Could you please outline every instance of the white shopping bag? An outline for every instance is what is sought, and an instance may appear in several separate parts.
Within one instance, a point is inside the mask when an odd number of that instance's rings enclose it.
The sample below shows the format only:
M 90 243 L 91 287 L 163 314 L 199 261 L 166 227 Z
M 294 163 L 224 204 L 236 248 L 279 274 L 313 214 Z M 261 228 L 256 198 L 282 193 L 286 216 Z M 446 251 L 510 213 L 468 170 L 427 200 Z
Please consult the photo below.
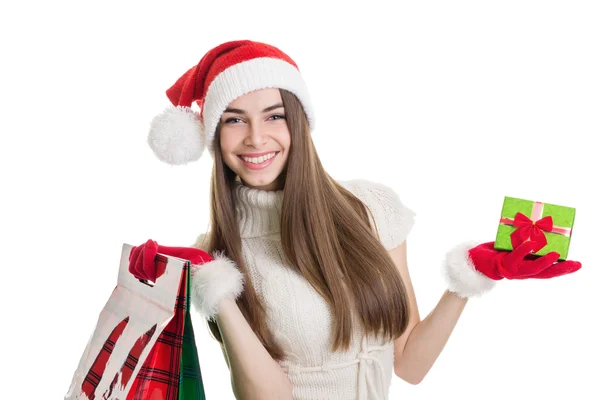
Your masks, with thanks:
M 64 400 L 92 400 L 125 399 L 135 379 L 160 335 L 176 314 L 176 303 L 182 284 L 187 285 L 189 278 L 189 265 L 185 260 L 159 255 L 166 264 L 165 272 L 153 286 L 138 280 L 128 272 L 129 256 L 132 246 L 123 244 L 117 285 L 100 314 L 96 327 L 86 347 Z M 183 337 L 183 324 L 180 324 L 181 333 Z M 184 289 L 184 298 L 188 293 L 188 289 Z

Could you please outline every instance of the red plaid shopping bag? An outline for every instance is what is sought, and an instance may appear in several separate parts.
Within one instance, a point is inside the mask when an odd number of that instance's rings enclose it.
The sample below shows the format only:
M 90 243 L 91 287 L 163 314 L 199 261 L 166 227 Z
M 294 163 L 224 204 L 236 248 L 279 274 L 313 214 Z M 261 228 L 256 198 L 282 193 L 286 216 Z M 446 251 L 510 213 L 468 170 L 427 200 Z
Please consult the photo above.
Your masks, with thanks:
M 156 258 L 159 268 L 165 271 L 153 287 L 138 281 L 128 272 L 130 245 L 123 245 L 118 284 L 100 315 L 97 326 L 85 350 L 65 399 L 98 400 L 189 400 L 205 400 L 204 392 L 190 314 L 190 271 L 188 262 L 159 254 Z

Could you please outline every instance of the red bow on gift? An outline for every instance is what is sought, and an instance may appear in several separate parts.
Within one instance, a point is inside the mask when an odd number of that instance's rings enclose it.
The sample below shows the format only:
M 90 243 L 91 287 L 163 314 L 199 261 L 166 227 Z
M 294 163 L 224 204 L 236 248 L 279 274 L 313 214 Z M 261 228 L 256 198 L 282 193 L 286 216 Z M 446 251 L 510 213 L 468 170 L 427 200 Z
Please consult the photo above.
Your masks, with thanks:
M 547 244 L 547 239 L 544 232 L 552 232 L 553 228 L 553 221 L 551 216 L 545 217 L 537 221 L 533 221 L 525 215 L 519 212 L 515 216 L 513 225 L 517 228 L 511 235 L 511 241 L 513 248 L 517 248 L 522 243 L 529 239 L 531 241 L 536 242 L 539 246 L 536 251 L 538 251 Z

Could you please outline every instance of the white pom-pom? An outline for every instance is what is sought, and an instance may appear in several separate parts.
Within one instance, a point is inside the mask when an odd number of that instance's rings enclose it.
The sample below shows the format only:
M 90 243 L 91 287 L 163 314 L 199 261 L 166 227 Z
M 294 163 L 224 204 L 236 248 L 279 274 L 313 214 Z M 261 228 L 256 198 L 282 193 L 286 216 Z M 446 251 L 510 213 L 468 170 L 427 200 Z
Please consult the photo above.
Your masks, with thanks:
M 181 165 L 198 160 L 201 156 L 205 148 L 206 141 L 202 125 L 200 120 L 198 114 L 189 107 L 176 106 L 176 107 L 170 106 L 152 120 L 148 137 L 148 144 L 160 160 L 171 165 Z
M 469 249 L 475 246 L 476 242 L 465 242 L 453 248 L 447 253 L 442 272 L 448 287 L 448 290 L 455 293 L 462 298 L 467 298 L 473 296 L 479 296 L 489 291 L 496 285 L 496 281 L 484 275 L 476 270 L 468 253 Z

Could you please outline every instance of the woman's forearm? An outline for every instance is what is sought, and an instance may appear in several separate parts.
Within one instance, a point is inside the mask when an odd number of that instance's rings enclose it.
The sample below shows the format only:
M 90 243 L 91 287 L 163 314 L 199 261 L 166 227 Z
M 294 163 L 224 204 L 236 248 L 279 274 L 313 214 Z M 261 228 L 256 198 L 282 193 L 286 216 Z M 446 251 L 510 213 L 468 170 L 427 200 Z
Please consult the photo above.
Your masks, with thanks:
M 400 358 L 395 364 L 396 374 L 404 380 L 413 384 L 419 384 L 431 368 L 446 344 L 468 300 L 460 297 L 451 292 L 446 291 L 436 306 L 429 315 L 415 326 L 410 334 Z
M 291 383 L 277 362 L 271 357 L 247 322 L 234 300 L 226 299 L 221 301 L 216 321 L 222 335 L 226 355 L 231 374 L 232 387 L 237 399 L 243 400 L 266 399 L 292 399 Z

